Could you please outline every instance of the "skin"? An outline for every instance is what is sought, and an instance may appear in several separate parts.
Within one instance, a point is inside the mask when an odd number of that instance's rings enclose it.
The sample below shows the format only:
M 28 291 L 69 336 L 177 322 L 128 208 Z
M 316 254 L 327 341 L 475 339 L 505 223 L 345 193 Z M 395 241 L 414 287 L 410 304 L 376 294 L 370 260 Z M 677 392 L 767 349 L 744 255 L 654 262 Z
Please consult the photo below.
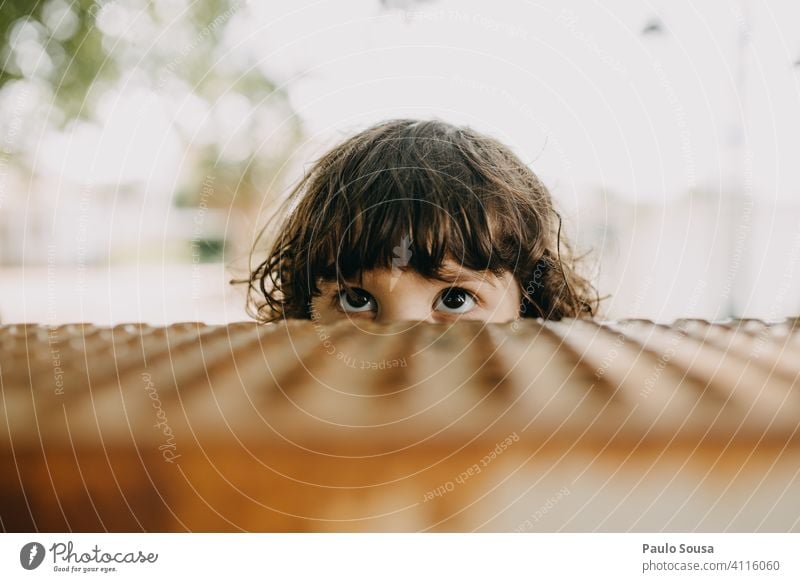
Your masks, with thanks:
M 346 282 L 354 288 L 349 292 L 339 289 L 337 282 L 325 281 L 320 282 L 321 295 L 314 297 L 311 302 L 315 318 L 324 323 L 332 323 L 340 319 L 369 320 L 378 322 L 401 321 L 420 321 L 443 323 L 464 319 L 491 322 L 507 322 L 518 318 L 521 299 L 521 287 L 511 273 L 505 272 L 500 278 L 489 272 L 469 270 L 452 261 L 446 261 L 443 266 L 444 273 L 453 279 L 453 283 L 426 278 L 409 269 L 376 269 L 364 272 L 362 285 L 356 280 Z

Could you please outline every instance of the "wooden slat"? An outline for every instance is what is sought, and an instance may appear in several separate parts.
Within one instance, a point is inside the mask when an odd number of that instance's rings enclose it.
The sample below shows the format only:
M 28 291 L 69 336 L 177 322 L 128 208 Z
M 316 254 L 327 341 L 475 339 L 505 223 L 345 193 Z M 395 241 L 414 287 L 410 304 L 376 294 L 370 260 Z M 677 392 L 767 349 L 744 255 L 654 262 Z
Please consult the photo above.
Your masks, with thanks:
M 210 326 L 191 321 L 160 328 L 138 323 L 104 328 L 88 324 L 0 326 L 0 524 L 7 530 L 305 531 L 554 530 L 800 530 L 800 392 L 800 319 L 778 321 L 681 319 L 669 325 L 634 319 L 614 321 L 524 319 L 512 324 L 335 323 L 294 320 L 265 326 L 249 322 Z

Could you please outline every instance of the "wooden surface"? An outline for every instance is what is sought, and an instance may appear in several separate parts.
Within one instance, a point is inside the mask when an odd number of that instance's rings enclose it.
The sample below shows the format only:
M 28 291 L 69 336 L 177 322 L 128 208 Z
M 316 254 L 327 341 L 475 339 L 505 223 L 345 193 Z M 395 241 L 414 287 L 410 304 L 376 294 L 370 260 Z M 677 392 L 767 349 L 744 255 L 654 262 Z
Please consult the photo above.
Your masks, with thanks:
M 263 326 L 248 322 L 215 327 L 189 323 L 157 328 L 136 324 L 105 328 L 79 324 L 58 326 L 0 325 L 0 528 L 6 531 L 667 531 L 800 531 L 800 331 L 795 318 L 776 322 L 679 320 L 668 326 L 644 321 L 522 320 L 514 324 L 335 324 L 299 321 Z

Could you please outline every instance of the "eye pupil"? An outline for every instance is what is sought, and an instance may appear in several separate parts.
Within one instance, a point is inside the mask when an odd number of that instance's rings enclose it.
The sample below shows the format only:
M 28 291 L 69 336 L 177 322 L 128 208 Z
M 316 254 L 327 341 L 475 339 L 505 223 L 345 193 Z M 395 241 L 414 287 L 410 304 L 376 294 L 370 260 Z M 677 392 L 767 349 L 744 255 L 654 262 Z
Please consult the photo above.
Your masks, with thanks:
M 442 302 L 448 309 L 456 309 L 464 305 L 466 301 L 466 295 L 461 289 L 451 289 L 446 292 L 442 298 Z
M 352 289 L 345 291 L 348 303 L 353 307 L 360 308 L 366 306 L 369 302 L 369 298 L 366 293 L 359 289 Z

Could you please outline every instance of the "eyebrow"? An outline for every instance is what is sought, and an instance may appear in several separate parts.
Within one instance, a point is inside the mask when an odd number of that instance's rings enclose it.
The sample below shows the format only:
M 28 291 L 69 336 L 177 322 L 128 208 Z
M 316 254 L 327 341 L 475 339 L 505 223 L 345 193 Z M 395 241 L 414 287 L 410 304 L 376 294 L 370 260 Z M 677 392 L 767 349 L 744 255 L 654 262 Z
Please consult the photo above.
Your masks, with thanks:
M 440 276 L 447 282 L 452 283 L 458 281 L 472 281 L 482 283 L 486 283 L 494 287 L 497 285 L 488 277 L 470 269 L 464 268 L 459 269 L 443 266 L 440 270 Z
M 497 288 L 497 283 L 485 275 L 483 275 L 478 272 L 468 268 L 457 268 L 442 266 L 439 270 L 439 275 L 442 281 L 449 283 L 460 282 L 469 282 L 484 283 Z M 344 284 L 350 287 L 357 287 L 359 283 L 356 278 L 348 280 L 343 280 Z

